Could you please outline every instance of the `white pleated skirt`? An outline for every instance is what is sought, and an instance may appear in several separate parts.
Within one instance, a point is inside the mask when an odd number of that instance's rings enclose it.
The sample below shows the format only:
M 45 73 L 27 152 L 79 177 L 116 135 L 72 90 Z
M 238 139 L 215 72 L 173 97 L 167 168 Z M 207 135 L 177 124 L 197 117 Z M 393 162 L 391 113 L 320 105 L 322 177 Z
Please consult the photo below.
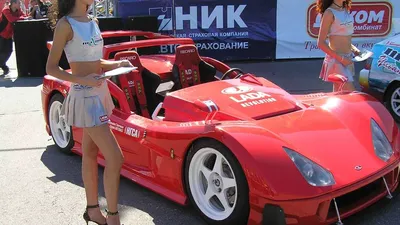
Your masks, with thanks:
M 327 81 L 329 75 L 334 74 L 338 74 L 346 76 L 348 78 L 348 82 L 353 82 L 354 80 L 353 76 L 355 76 L 355 70 L 354 63 L 347 66 L 345 66 L 340 62 L 334 58 L 327 54 L 326 55 L 324 59 L 321 71 L 319 76 L 322 80 Z M 348 53 L 350 54 L 338 54 L 346 58 L 352 59 L 352 53 Z
M 82 128 L 87 127 L 93 127 L 108 123 L 109 121 L 109 117 L 115 107 L 113 102 L 106 82 L 102 82 L 104 83 L 99 87 L 95 87 L 87 86 L 79 84 L 72 84 L 69 92 L 67 96 L 64 101 L 63 105 L 61 109 L 61 115 L 65 117 L 65 121 L 69 126 L 80 127 Z

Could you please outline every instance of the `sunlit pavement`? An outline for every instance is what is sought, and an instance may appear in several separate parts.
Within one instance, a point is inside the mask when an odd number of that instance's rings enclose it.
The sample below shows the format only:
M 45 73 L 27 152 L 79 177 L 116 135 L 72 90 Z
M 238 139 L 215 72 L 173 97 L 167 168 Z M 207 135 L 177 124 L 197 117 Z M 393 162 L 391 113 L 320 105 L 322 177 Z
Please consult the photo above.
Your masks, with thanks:
M 0 211 L 0 225 L 32 224 L 51 225 L 57 224 L 64 225 L 79 225 L 84 224 L 82 216 L 85 206 L 85 198 L 81 175 L 81 159 L 78 155 L 68 156 L 61 153 L 54 147 L 54 143 L 45 132 L 43 116 L 41 109 L 40 93 L 42 78 L 19 78 L 15 80 L 16 70 L 15 61 L 10 60 L 11 75 L 14 79 L 4 79 L 4 76 L 0 76 L 0 200 L 2 204 Z M 170 225 L 186 224 L 195 225 L 205 224 L 197 215 L 192 208 L 184 208 L 124 178 L 121 180 L 120 197 L 120 209 L 122 220 L 125 225 L 148 225 L 153 224 Z M 332 86 L 319 80 L 318 76 L 322 60 L 304 60 L 298 61 L 258 63 L 230 64 L 243 70 L 262 75 L 293 93 L 303 93 L 319 91 L 330 91 Z M 398 196 L 389 205 L 384 201 L 344 221 L 344 224 L 389 225 L 398 224 L 400 209 L 400 204 Z M 100 168 L 100 203 L 103 209 L 105 204 L 102 183 L 103 168 Z M 358 71 L 363 65 L 357 65 Z

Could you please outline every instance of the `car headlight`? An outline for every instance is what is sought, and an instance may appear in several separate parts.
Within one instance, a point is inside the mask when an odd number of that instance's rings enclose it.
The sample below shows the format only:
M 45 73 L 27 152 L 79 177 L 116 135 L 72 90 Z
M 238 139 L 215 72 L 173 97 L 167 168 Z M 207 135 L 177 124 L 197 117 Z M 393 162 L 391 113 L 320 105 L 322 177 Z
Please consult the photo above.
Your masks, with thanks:
M 375 121 L 376 120 L 371 119 L 371 128 L 373 144 L 375 152 L 376 155 L 381 159 L 386 162 L 388 161 L 393 154 L 393 150 L 390 143 L 382 130 L 379 126 Z
M 283 147 L 285 151 L 289 156 L 308 183 L 313 186 L 330 186 L 335 184 L 335 181 L 332 174 L 327 170 L 305 157 L 294 151 L 290 149 Z

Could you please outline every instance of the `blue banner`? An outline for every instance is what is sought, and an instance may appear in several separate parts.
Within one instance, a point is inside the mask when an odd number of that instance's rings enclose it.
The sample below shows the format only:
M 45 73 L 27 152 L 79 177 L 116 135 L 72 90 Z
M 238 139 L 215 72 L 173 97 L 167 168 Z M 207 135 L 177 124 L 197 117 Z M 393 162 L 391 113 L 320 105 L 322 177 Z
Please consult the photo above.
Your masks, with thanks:
M 262 0 L 243 1 L 239 0 L 143 0 L 119 0 L 118 5 L 118 16 L 124 18 L 131 16 L 146 15 L 152 15 L 157 17 L 159 21 L 159 31 L 164 34 L 174 35 L 177 37 L 182 37 L 191 38 L 195 41 L 201 55 L 215 58 L 221 60 L 265 59 L 270 59 L 275 57 L 276 42 L 276 1 Z M 163 53 L 174 53 L 174 46 L 164 46 L 159 50 Z

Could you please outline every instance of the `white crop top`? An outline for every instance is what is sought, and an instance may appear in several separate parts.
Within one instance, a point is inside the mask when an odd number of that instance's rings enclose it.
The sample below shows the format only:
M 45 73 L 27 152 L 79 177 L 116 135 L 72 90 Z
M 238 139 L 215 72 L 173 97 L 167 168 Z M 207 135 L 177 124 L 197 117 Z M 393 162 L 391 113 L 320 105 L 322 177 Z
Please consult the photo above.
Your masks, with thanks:
M 103 56 L 103 45 L 104 45 L 100 30 L 96 21 L 92 19 L 88 22 L 81 22 L 74 19 L 68 16 L 66 16 L 67 21 L 69 22 L 72 28 L 73 32 L 73 38 L 65 45 L 64 49 L 67 59 L 69 63 L 74 62 L 95 61 L 100 60 Z
M 331 8 L 327 8 L 333 13 L 334 16 L 334 20 L 329 31 L 328 36 L 348 36 L 353 34 L 354 32 L 354 20 L 350 13 L 346 10 L 338 10 Z

